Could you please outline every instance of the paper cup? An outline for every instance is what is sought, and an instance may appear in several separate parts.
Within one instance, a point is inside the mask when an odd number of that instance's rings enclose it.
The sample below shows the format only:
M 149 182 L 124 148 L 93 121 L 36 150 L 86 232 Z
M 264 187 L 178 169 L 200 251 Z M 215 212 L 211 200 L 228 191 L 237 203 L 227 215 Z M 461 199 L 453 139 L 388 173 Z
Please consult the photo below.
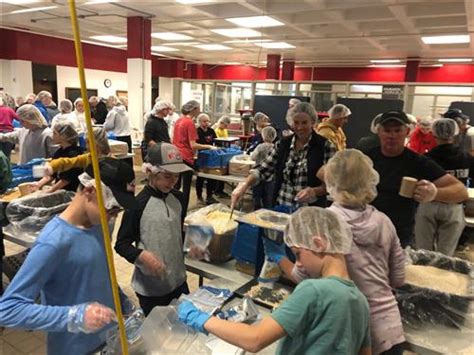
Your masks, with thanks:
M 401 187 L 400 185 L 399 195 L 408 198 L 413 198 L 414 191 L 417 183 L 419 181 L 415 178 L 406 176 L 402 178 Z

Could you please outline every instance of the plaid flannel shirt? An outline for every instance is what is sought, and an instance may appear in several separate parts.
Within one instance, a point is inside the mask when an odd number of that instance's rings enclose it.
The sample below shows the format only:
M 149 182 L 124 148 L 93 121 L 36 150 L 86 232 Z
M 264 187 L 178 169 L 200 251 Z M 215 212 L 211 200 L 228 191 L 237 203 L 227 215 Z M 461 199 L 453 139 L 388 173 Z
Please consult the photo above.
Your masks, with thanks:
M 295 136 L 291 142 L 290 151 L 283 172 L 283 182 L 278 193 L 277 202 L 278 204 L 296 208 L 300 207 L 307 204 L 299 204 L 295 202 L 295 198 L 299 191 L 307 187 L 307 161 L 308 143 L 299 152 L 295 148 Z M 265 160 L 259 164 L 250 172 L 257 177 L 257 183 L 274 179 L 275 167 L 278 160 L 278 149 L 281 142 L 277 142 L 274 147 Z M 327 140 L 324 147 L 324 165 L 337 151 L 336 146 Z

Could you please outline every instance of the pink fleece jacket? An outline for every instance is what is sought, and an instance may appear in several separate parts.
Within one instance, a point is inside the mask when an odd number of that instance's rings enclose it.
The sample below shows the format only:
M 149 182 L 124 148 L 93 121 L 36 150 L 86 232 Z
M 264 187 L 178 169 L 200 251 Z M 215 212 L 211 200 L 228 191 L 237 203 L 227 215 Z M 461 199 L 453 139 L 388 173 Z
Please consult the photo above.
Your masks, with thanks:
M 329 209 L 343 218 L 350 225 L 353 235 L 353 241 L 351 253 L 346 256 L 347 265 L 351 277 L 361 291 L 366 297 L 370 307 L 372 348 L 375 355 L 387 350 L 393 346 L 404 341 L 404 337 L 401 319 L 396 300 L 392 292 L 392 288 L 403 284 L 405 275 L 404 268 L 404 254 L 394 227 L 389 218 L 372 206 L 368 205 L 362 210 L 351 210 L 334 203 Z

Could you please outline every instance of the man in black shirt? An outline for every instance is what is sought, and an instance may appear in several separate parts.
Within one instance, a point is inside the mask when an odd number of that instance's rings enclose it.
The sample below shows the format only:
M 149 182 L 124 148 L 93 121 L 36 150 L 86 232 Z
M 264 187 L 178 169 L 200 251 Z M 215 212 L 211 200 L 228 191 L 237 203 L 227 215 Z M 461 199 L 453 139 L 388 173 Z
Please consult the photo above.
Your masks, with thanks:
M 454 254 L 460 237 L 465 226 L 464 213 L 462 204 L 450 204 L 439 202 L 420 203 L 417 211 L 415 221 L 415 242 L 418 249 L 434 250 L 450 256 Z M 438 145 L 425 155 L 435 161 L 449 173 L 466 185 L 468 179 L 474 172 L 473 166 L 474 160 L 468 153 L 463 152 L 462 148 L 454 144 L 454 137 L 458 134 L 459 130 L 457 123 L 453 120 L 448 118 L 434 120 L 432 127 L 432 132 L 436 139 Z
M 167 117 L 170 110 L 170 103 L 163 101 L 158 101 L 154 106 L 149 117 L 148 118 L 144 130 L 144 138 L 142 142 L 142 156 L 146 157 L 147 152 L 148 148 L 153 146 L 161 142 L 167 143 L 171 143 L 171 142 L 168 130 L 168 126 L 164 118 Z
M 89 101 L 91 108 L 91 114 L 96 124 L 104 124 L 105 120 L 107 116 L 108 112 L 106 105 L 99 97 L 95 96 L 90 96 Z
M 413 239 L 414 218 L 418 203 L 434 201 L 449 203 L 460 203 L 468 198 L 467 191 L 463 184 L 453 176 L 445 172 L 440 166 L 430 159 L 412 152 L 404 146 L 405 140 L 408 135 L 410 122 L 405 113 L 397 111 L 389 111 L 382 115 L 376 128 L 381 143 L 380 147 L 373 148 L 365 152 L 373 161 L 375 170 L 380 174 L 380 182 L 377 187 L 378 196 L 372 203 L 376 208 L 388 215 L 394 224 L 403 247 L 410 245 Z M 408 176 L 418 179 L 414 193 L 413 199 L 403 197 L 398 194 L 403 176 Z
M 214 140 L 217 136 L 214 130 L 210 126 L 210 118 L 206 113 L 201 113 L 197 118 L 199 126 L 197 129 L 198 138 L 197 143 L 205 145 L 213 145 Z M 206 200 L 205 202 L 207 205 L 220 202 L 213 197 L 215 189 L 215 180 L 197 177 L 196 182 L 196 192 L 198 200 L 202 203 L 204 202 L 202 195 L 204 180 L 206 180 L 207 187 L 206 190 Z

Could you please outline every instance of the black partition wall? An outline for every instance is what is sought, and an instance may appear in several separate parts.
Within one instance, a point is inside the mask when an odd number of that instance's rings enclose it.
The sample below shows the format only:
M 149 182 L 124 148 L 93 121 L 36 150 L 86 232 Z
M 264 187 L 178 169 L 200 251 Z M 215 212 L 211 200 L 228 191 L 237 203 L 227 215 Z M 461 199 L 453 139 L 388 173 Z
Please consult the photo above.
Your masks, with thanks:
M 256 95 L 254 103 L 254 114 L 257 112 L 262 112 L 266 114 L 271 118 L 274 123 L 280 130 L 285 130 L 289 128 L 286 122 L 286 115 L 287 113 L 289 100 L 292 98 L 296 98 L 303 102 L 309 102 L 311 98 L 302 96 L 283 96 L 261 95 Z
M 392 110 L 403 110 L 404 101 L 400 100 L 380 99 L 362 98 L 338 98 L 337 103 L 343 104 L 349 107 L 352 113 L 347 123 L 343 128 L 347 138 L 347 148 L 354 148 L 359 139 L 370 134 L 370 125 L 372 120 L 377 114 Z

